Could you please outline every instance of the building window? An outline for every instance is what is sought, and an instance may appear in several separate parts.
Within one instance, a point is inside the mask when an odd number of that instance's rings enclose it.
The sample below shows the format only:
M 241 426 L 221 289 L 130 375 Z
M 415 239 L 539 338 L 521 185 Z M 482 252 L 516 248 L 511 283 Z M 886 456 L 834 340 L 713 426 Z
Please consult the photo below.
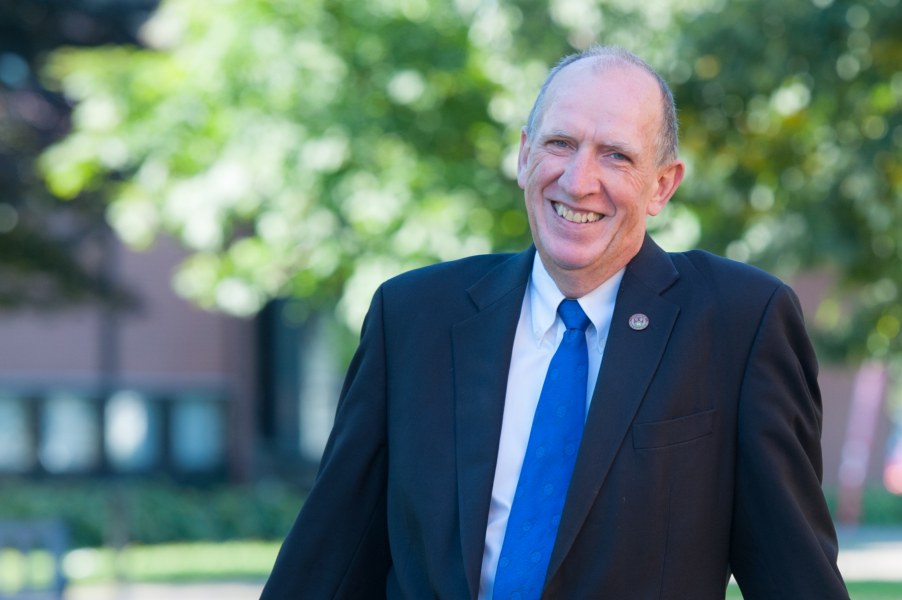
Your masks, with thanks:
M 209 398 L 199 397 L 182 397 L 172 404 L 172 457 L 174 466 L 177 470 L 186 472 L 211 471 L 221 468 L 225 461 L 224 450 L 225 432 L 224 412 L 222 402 Z
M 8 394 L 0 394 L 0 471 L 7 472 L 26 472 L 34 466 L 33 437 L 29 422 L 26 399 Z
M 118 472 L 146 472 L 157 467 L 161 459 L 161 413 L 159 404 L 151 401 L 139 393 L 132 391 L 121 391 L 114 394 L 108 401 L 105 408 L 105 432 L 104 439 L 106 454 L 111 468 Z
M 53 474 L 76 473 L 99 469 L 101 445 L 99 441 L 99 427 L 96 402 L 79 395 L 67 393 L 56 393 L 48 396 L 42 407 L 38 455 L 41 464 L 46 471 Z

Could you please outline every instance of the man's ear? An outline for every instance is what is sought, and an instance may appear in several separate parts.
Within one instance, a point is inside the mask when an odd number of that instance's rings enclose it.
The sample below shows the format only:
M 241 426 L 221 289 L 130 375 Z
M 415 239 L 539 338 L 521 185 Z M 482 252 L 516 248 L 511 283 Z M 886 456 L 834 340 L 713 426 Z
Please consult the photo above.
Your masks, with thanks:
M 527 135 L 526 127 L 522 127 L 520 135 L 520 145 L 518 154 L 517 177 L 518 184 L 521 189 L 525 189 L 527 177 L 526 172 L 526 168 L 528 160 L 529 150 L 529 141 Z
M 679 186 L 683 178 L 685 170 L 684 162 L 676 160 L 658 170 L 656 184 L 656 188 L 646 210 L 649 216 L 655 216 L 661 212 L 666 204 L 674 194 Z

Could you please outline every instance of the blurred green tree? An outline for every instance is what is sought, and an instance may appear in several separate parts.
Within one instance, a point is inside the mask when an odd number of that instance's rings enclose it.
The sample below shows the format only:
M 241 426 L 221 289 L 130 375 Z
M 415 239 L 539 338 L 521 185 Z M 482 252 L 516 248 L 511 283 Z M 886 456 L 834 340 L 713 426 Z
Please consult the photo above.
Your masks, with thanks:
M 692 168 L 678 199 L 697 221 L 701 245 L 786 275 L 812 269 L 822 269 L 836 285 L 811 319 L 820 347 L 836 357 L 879 358 L 902 355 L 902 301 L 902 115 L 902 8 L 897 0 L 834 2 L 830 0 L 743 0 L 725 3 L 719 10 L 683 16 L 679 68 L 674 73 L 683 129 L 682 149 Z
M 697 245 L 786 273 L 825 266 L 833 270 L 837 293 L 823 304 L 815 319 L 835 349 L 858 355 L 900 354 L 900 272 L 902 189 L 900 102 L 902 95 L 898 0 L 864 0 L 853 5 L 826 0 L 657 2 L 647 7 L 614 0 L 313 0 L 301 3 L 284 0 L 183 0 L 165 3 L 141 31 L 146 48 L 116 47 L 55 52 L 44 73 L 76 104 L 73 133 L 42 157 L 48 185 L 61 198 L 96 192 L 109 199 L 108 218 L 123 240 L 144 247 L 161 231 L 177 236 L 192 252 L 175 277 L 176 290 L 202 305 L 251 315 L 269 298 L 290 293 L 314 307 L 341 297 L 339 310 L 350 325 L 359 323 L 372 290 L 384 277 L 417 265 L 483 251 L 522 248 L 528 241 L 528 227 L 513 177 L 519 128 L 549 64 L 571 49 L 597 42 L 621 44 L 647 57 L 675 84 L 691 175 L 664 217 L 652 226 L 672 250 Z
M 95 191 L 110 198 L 108 218 L 121 237 L 133 246 L 147 246 L 160 231 L 176 235 L 192 252 L 175 277 L 176 290 L 201 305 L 251 315 L 269 298 L 290 293 L 314 307 L 341 297 L 340 312 L 353 327 L 360 322 L 375 285 L 388 276 L 413 266 L 494 249 L 523 248 L 529 239 L 521 195 L 513 181 L 519 127 L 550 62 L 568 50 L 567 37 L 588 43 L 586 27 L 600 23 L 604 15 L 618 15 L 651 42 L 652 30 L 640 26 L 646 16 L 623 9 L 601 9 L 590 2 L 480 2 L 432 0 L 279 1 L 261 0 L 204 2 L 185 0 L 164 4 L 142 31 L 142 41 L 151 48 L 111 47 L 56 52 L 44 72 L 76 103 L 73 132 L 44 155 L 43 164 L 50 190 L 64 199 Z

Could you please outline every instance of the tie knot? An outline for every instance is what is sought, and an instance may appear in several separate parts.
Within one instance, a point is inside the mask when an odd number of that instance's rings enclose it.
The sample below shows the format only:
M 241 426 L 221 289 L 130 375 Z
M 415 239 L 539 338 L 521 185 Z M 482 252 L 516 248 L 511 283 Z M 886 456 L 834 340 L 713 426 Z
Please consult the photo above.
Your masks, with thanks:
M 581 331 L 585 331 L 590 321 L 577 301 L 573 299 L 564 299 L 558 307 L 558 312 L 568 330 L 573 329 Z

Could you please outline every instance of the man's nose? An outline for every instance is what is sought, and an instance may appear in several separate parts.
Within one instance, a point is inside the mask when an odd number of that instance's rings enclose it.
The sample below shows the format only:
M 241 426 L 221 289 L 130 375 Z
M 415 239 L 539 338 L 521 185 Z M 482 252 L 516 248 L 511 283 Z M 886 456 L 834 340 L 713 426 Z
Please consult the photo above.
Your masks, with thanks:
M 562 190 L 574 199 L 578 199 L 598 192 L 600 188 L 600 167 L 591 153 L 581 151 L 571 155 L 559 179 L 558 183 Z

